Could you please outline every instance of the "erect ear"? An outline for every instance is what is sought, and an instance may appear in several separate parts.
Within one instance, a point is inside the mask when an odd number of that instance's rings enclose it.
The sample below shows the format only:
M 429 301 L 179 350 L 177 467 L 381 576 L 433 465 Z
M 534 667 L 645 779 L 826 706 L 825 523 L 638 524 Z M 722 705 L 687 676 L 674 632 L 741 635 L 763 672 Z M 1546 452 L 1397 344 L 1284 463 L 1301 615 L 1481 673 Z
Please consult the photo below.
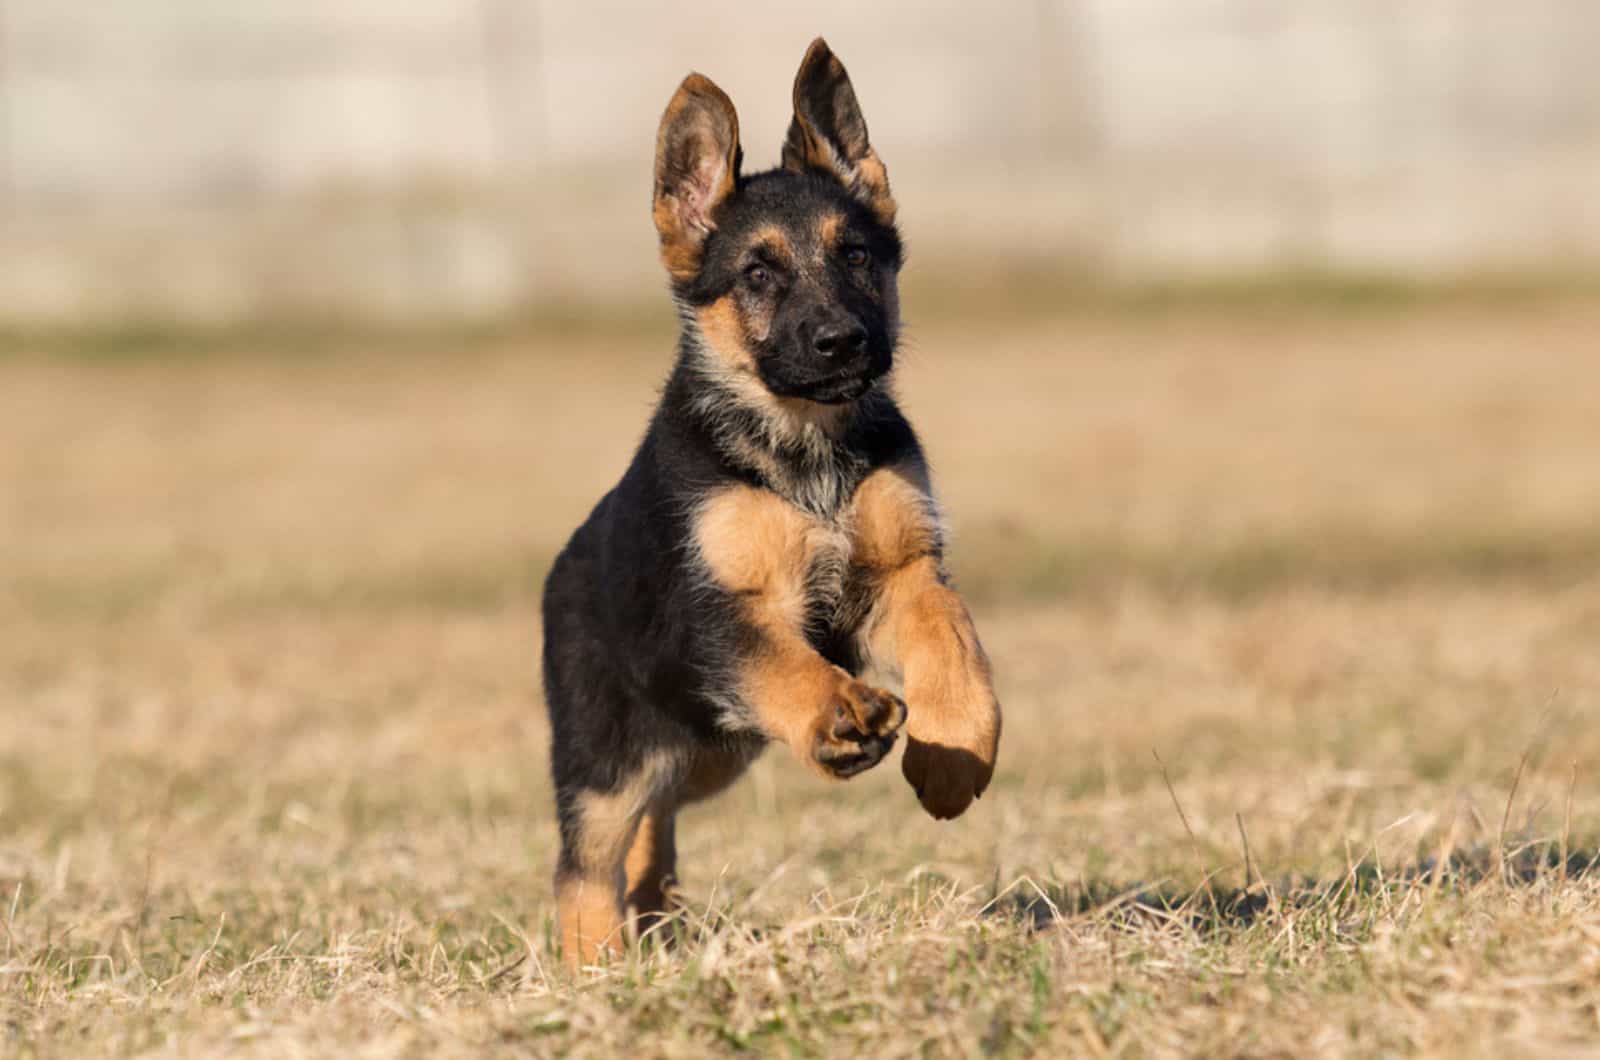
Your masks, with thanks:
M 653 216 L 660 236 L 662 260 L 675 279 L 689 279 L 698 271 L 703 244 L 715 226 L 712 217 L 715 208 L 731 194 L 735 186 L 741 157 L 737 116 L 731 100 L 718 86 L 700 74 L 691 73 L 681 84 L 662 116 L 658 133 L 655 162 Z
M 867 128 L 846 70 L 821 37 L 811 43 L 797 73 L 793 91 L 794 114 L 782 152 L 783 167 L 796 171 L 815 169 L 832 173 L 855 197 L 869 206 L 884 224 L 892 223 L 897 209 L 890 193 L 886 170 L 869 141 Z

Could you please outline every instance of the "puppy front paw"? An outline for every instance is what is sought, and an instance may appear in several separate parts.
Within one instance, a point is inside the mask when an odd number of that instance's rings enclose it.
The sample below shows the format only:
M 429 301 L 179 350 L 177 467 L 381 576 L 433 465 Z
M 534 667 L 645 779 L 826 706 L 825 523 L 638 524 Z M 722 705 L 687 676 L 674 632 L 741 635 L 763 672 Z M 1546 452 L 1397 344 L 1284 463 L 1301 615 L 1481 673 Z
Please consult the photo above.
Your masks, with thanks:
M 851 777 L 877 764 L 891 749 L 907 716 L 906 706 L 897 696 L 859 681 L 841 671 L 839 682 L 813 728 L 810 752 L 812 761 L 825 774 L 841 779 Z
M 909 735 L 907 747 L 902 760 L 902 773 L 915 792 L 923 808 L 936 819 L 952 819 L 962 814 L 974 799 L 982 796 L 994 773 L 995 744 L 988 741 L 962 746 L 926 741 Z

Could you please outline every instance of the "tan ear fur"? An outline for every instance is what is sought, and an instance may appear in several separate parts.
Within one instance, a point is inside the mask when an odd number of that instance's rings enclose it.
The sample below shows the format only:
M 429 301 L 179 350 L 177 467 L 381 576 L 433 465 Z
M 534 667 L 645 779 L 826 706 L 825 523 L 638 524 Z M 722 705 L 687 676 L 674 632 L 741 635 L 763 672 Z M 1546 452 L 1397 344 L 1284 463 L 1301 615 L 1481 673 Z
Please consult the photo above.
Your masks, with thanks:
M 698 271 L 705 240 L 715 227 L 714 210 L 735 190 L 741 158 L 737 114 L 730 99 L 716 84 L 698 73 L 686 77 L 663 113 L 658 132 L 655 162 L 653 216 L 660 237 L 662 261 L 674 279 L 689 280 Z
M 820 170 L 832 174 L 859 200 L 869 206 L 883 223 L 892 225 L 897 208 L 890 191 L 886 169 L 870 143 L 867 128 L 846 69 L 821 37 L 810 45 L 797 73 L 793 93 L 794 113 L 781 154 L 784 167 L 794 171 Z

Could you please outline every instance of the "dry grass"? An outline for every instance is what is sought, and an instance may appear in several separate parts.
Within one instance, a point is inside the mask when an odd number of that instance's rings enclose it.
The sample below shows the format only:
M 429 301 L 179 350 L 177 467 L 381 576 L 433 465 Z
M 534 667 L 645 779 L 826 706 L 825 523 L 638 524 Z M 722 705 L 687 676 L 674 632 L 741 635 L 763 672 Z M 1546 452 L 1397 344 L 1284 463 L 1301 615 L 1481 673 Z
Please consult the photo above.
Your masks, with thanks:
M 13 356 L 0 371 L 0 1053 L 27 1055 L 701 1055 L 745 1049 L 819 1055 L 1412 1053 L 1545 1056 L 1600 1044 L 1600 875 L 1586 872 L 1600 834 L 1600 531 L 1600 307 L 1576 303 L 1366 313 L 1087 315 L 994 333 L 945 327 L 916 334 L 904 391 L 934 454 L 1009 713 L 1001 771 L 989 796 L 952 825 L 924 819 L 893 766 L 829 787 L 772 752 L 722 800 L 687 814 L 681 840 L 689 900 L 678 944 L 579 982 L 556 969 L 548 942 L 552 828 L 536 676 L 539 568 L 637 438 L 664 355 L 587 340 L 433 353 L 85 360 Z

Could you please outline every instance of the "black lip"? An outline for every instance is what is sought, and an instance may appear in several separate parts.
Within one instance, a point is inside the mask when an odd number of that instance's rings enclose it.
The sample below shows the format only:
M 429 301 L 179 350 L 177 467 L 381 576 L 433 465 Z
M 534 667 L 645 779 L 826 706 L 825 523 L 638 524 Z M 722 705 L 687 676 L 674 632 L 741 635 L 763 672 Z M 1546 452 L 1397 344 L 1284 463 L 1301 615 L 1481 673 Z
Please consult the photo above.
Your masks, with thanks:
M 823 404 L 844 404 L 858 399 L 871 389 L 882 373 L 864 370 L 830 377 L 803 385 L 792 395 Z

